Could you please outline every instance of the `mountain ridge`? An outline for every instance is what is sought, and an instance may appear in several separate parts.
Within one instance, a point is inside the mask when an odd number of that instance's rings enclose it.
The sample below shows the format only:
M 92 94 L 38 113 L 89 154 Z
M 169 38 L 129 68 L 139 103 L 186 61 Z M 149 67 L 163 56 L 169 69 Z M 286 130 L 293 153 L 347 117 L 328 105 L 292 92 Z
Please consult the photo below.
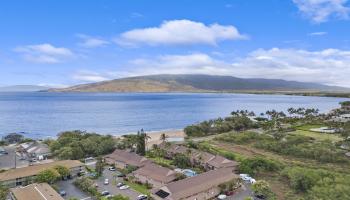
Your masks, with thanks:
M 48 90 L 49 88 L 49 87 L 34 85 L 12 85 L 10 86 L 0 86 L 0 92 L 35 92 L 39 91 Z
M 288 81 L 281 79 L 246 78 L 239 78 L 231 76 L 202 75 L 198 74 L 179 74 L 175 75 L 167 74 L 160 74 L 158 75 L 153 75 L 129 77 L 100 82 L 77 85 L 66 88 L 54 89 L 49 89 L 50 92 L 220 92 L 255 91 L 274 91 L 279 92 L 286 91 L 297 92 L 295 91 L 306 92 L 350 92 L 349 88 L 325 85 L 316 83 L 312 83 L 293 81 Z

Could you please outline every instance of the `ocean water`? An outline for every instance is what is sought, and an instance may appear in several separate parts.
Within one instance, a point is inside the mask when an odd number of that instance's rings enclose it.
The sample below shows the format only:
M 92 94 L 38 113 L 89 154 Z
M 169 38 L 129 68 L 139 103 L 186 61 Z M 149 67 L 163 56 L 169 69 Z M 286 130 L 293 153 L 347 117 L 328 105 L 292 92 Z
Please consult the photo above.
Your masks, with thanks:
M 324 113 L 340 105 L 338 103 L 346 99 L 339 98 L 290 96 L 280 95 L 225 94 L 206 94 L 170 93 L 157 93 L 153 94 L 145 93 L 56 93 L 32 92 L 30 93 L 0 93 L 0 136 L 12 132 L 24 132 L 27 137 L 38 138 L 55 137 L 59 132 L 69 130 L 82 130 L 104 134 L 117 134 L 133 133 L 142 128 L 147 131 L 155 131 L 177 129 L 181 129 L 188 125 L 205 120 L 229 115 L 231 111 L 239 109 L 245 109 L 256 112 L 258 114 L 269 109 L 273 109 L 285 111 L 288 107 L 297 107 L 318 108 Z

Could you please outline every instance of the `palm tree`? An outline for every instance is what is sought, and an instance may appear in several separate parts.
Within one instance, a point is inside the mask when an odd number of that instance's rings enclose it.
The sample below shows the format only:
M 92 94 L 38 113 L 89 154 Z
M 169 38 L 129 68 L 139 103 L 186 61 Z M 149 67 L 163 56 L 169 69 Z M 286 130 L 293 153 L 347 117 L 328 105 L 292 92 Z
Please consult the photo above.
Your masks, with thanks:
M 160 137 L 160 139 L 162 142 L 166 142 L 166 141 L 168 137 L 165 133 L 162 133 Z

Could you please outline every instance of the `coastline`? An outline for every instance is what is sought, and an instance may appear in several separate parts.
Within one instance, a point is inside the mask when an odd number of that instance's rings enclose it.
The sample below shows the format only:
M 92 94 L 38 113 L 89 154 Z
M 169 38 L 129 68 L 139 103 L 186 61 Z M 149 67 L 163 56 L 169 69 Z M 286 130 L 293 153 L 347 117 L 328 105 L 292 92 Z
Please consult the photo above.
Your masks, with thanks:
M 154 144 L 159 144 L 162 142 L 160 138 L 163 133 L 169 138 L 178 138 L 183 139 L 185 138 L 185 134 L 183 130 L 181 129 L 175 129 L 171 130 L 155 131 L 150 131 L 145 133 L 151 138 L 147 140 L 147 146 L 150 147 Z M 124 136 L 122 135 L 114 135 L 115 138 L 121 138 Z

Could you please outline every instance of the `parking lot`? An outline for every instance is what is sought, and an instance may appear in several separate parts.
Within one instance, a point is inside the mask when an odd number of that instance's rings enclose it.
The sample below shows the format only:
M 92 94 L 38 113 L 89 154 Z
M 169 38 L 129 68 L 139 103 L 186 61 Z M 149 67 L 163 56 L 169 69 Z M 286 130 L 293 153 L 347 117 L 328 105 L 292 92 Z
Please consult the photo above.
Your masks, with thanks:
M 29 165 L 29 161 L 25 160 L 21 160 L 21 156 L 19 154 L 15 155 L 16 147 L 14 146 L 6 146 L 5 148 L 4 146 L 5 151 L 9 154 L 1 154 L 0 157 L 0 169 L 7 169 L 14 168 L 15 166 L 15 157 L 16 159 L 16 168 L 25 167 Z
M 72 180 L 61 181 L 57 183 L 59 190 L 63 190 L 67 193 L 66 194 L 64 197 L 64 199 L 76 198 L 81 199 L 91 199 L 89 195 L 83 192 L 73 184 L 74 180 L 70 179 Z
M 111 193 L 109 194 L 116 195 L 120 194 L 124 196 L 128 196 L 130 199 L 131 200 L 136 200 L 138 195 L 142 194 L 130 188 L 125 190 L 123 190 L 119 189 L 116 185 L 118 182 L 122 182 L 123 180 L 122 178 L 118 177 L 116 172 L 110 171 L 107 169 L 105 169 L 102 176 L 98 179 L 97 178 L 96 182 L 98 185 L 98 189 L 100 192 L 105 191 L 107 191 Z M 104 185 L 104 182 L 106 178 L 109 180 L 109 184 L 108 185 Z

